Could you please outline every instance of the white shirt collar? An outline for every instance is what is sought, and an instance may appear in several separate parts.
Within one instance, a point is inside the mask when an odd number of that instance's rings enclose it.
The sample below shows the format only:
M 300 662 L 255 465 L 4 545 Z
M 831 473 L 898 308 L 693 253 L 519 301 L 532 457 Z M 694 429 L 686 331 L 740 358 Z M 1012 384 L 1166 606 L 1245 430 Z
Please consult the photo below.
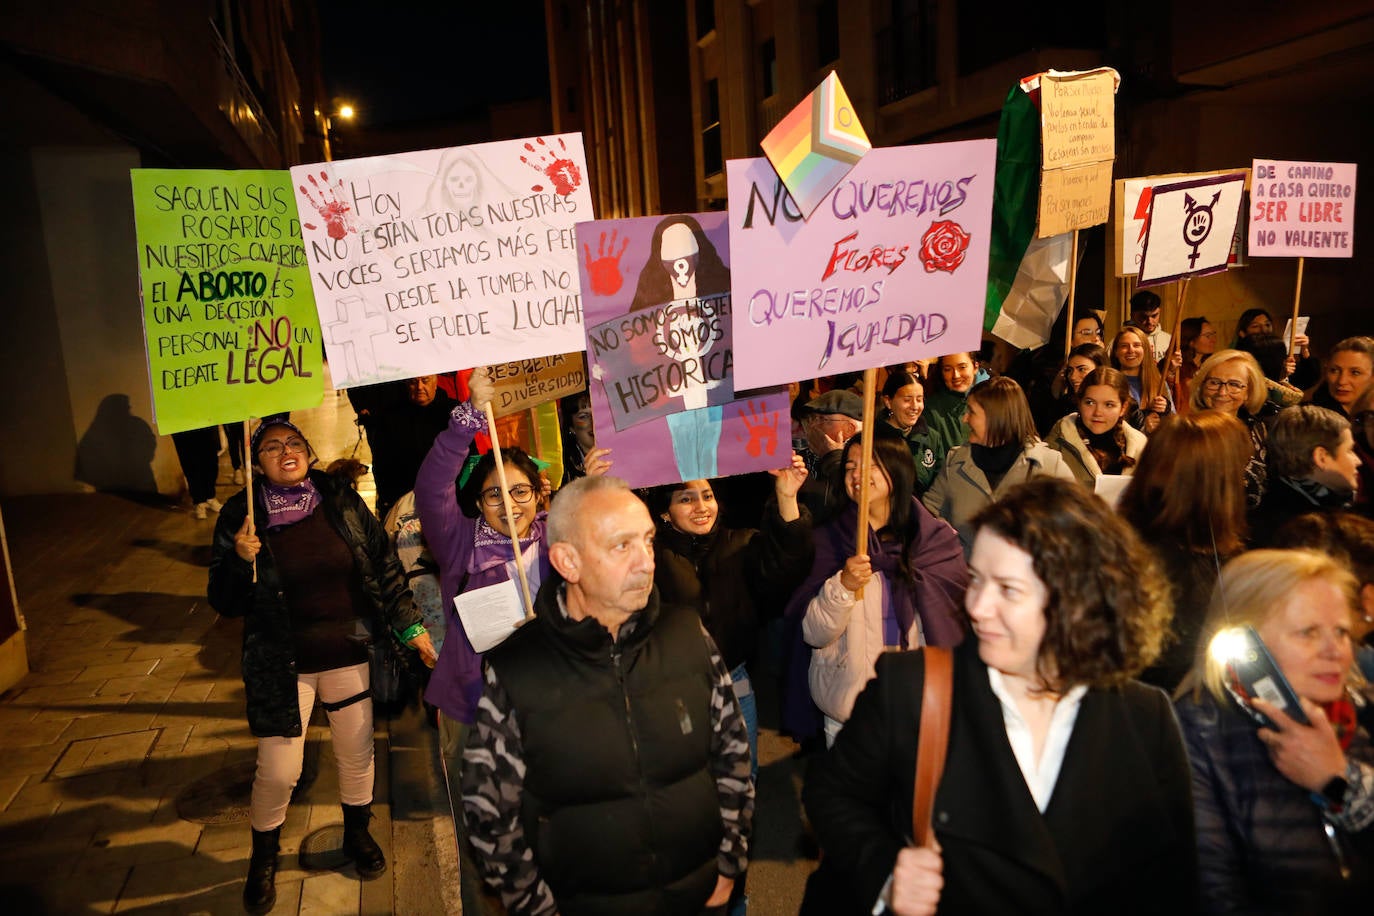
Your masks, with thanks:
M 989 683 L 1000 703 L 1008 739 L 1027 786 L 1039 810 L 1044 813 L 1053 793 L 1082 699 L 1088 688 L 1084 685 L 1078 685 L 1070 689 L 1055 705 L 1047 737 L 1039 761 L 1035 760 L 1032 735 L 1018 708 L 1001 672 L 988 666 Z

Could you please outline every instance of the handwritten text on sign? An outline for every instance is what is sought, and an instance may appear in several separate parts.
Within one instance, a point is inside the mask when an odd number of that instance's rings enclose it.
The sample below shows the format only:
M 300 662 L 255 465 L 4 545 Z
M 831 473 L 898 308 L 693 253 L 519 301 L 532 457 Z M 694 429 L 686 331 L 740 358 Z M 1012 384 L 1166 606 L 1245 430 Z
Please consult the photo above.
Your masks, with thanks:
M 493 364 L 487 368 L 494 383 L 493 411 L 498 418 L 580 392 L 586 387 L 585 365 L 582 352 Z
M 1296 162 L 1255 159 L 1253 165 L 1249 229 L 1249 253 L 1255 257 L 1353 257 L 1354 214 L 1357 165 L 1351 163 Z
M 346 387 L 497 362 L 572 352 L 582 347 L 582 317 L 572 225 L 592 214 L 580 133 L 295 167 L 292 171 L 314 287 L 335 387 Z
M 804 220 L 765 158 L 727 162 L 732 280 L 735 388 L 742 389 L 885 365 L 891 362 L 976 348 L 981 335 L 989 246 L 996 141 L 974 141 L 874 149 L 842 180 L 808 219 Z
M 615 473 L 637 486 L 738 474 L 785 466 L 788 456 L 788 397 L 786 388 L 759 390 L 737 399 L 733 373 L 728 225 L 726 213 L 715 212 L 580 223 L 576 228 L 579 249 L 584 252 L 583 295 L 585 302 L 591 401 L 596 424 L 596 445 L 612 449 Z
M 1114 158 L 1114 106 L 1115 76 L 1110 70 L 1086 74 L 1058 77 L 1047 75 L 1041 78 L 1042 152 L 1043 169 L 1037 235 L 1042 238 L 1107 222 L 1110 213 L 1112 163 Z
M 287 172 L 137 169 L 131 172 L 149 374 L 157 424 L 163 434 L 318 405 L 322 397 L 322 362 L 317 321 Z

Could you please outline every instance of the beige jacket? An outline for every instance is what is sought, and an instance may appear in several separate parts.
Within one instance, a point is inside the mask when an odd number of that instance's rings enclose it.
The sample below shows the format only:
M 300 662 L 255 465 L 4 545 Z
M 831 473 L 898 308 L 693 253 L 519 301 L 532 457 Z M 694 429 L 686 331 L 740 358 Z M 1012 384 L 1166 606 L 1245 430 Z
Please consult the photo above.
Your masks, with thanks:
M 1096 478 L 1103 474 L 1100 466 L 1089 450 L 1077 427 L 1078 413 L 1071 413 L 1060 420 L 1051 431 L 1046 443 L 1063 456 L 1065 464 L 1077 480 L 1090 488 L 1094 487 Z M 1122 426 L 1125 432 L 1125 454 L 1138 462 L 1148 440 L 1145 434 L 1124 422 Z M 1130 476 L 1133 472 L 1133 467 L 1124 469 L 1123 475 Z
M 1038 440 L 1025 448 L 1009 469 L 994 491 L 987 478 L 974 462 L 970 445 L 956 447 L 950 451 L 940 475 L 922 497 L 922 502 L 931 513 L 948 522 L 958 532 L 966 557 L 970 554 L 974 534 L 970 521 L 977 512 L 1015 486 L 1037 476 L 1049 476 L 1064 479 L 1075 479 L 1058 452 Z
M 825 715 L 842 723 L 848 719 L 857 695 L 875 675 L 876 660 L 885 651 L 882 611 L 888 587 L 884 573 L 876 572 L 863 591 L 862 600 L 842 586 L 839 571 L 829 578 L 808 605 L 802 623 L 804 641 L 813 648 L 808 676 L 812 699 Z M 924 645 L 918 614 L 907 634 L 907 646 Z

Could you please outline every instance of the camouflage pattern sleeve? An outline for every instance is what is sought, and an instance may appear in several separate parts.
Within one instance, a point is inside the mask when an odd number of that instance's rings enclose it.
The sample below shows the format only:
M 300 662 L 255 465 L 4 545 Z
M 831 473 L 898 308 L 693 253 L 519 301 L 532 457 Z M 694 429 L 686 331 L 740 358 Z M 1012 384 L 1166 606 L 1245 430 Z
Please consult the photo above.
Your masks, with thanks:
M 510 916 L 557 916 L 557 905 L 550 889 L 540 876 L 532 852 L 525 841 L 520 815 L 525 766 L 521 734 L 506 695 L 490 666 L 484 666 L 484 688 L 464 751 L 461 781 L 463 814 L 471 843 L 485 881 L 498 891 Z
M 718 871 L 725 878 L 735 879 L 746 869 L 751 836 L 755 789 L 751 777 L 751 764 L 746 725 L 733 689 L 733 685 L 718 649 L 703 626 L 702 634 L 708 648 L 714 679 L 711 706 L 712 730 L 710 767 L 716 783 L 724 834 L 718 854 Z

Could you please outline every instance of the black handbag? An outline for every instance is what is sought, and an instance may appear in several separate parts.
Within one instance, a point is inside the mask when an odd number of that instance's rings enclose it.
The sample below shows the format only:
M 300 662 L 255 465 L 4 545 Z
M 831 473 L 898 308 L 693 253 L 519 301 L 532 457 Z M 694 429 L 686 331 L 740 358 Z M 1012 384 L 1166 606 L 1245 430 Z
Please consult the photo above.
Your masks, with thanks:
M 418 670 L 423 667 L 416 651 L 401 644 L 390 628 L 383 625 L 381 638 L 373 638 L 369 644 L 370 689 L 375 709 L 390 715 L 406 707 L 414 697 L 421 682 Z

